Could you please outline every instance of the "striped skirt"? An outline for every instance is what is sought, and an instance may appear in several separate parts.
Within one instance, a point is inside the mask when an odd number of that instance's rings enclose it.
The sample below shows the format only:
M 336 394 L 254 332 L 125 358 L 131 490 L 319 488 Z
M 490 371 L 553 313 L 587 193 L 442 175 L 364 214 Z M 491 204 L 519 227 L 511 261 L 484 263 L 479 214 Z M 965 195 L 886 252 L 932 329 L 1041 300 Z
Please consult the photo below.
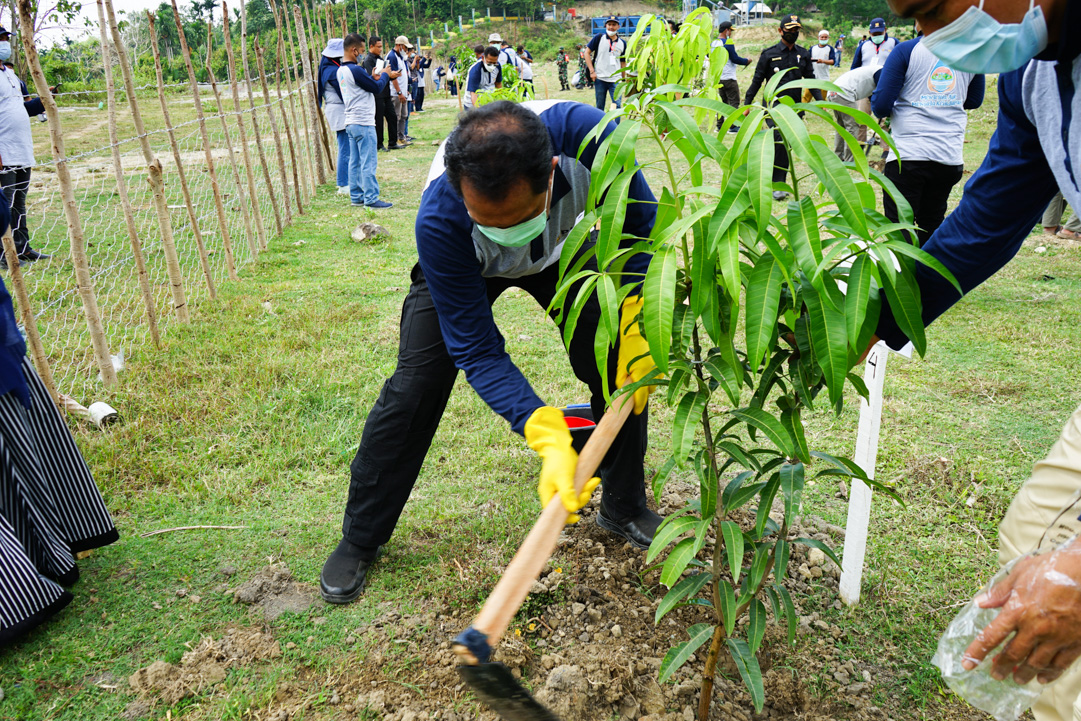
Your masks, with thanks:
M 0 396 L 0 644 L 8 643 L 56 613 L 73 598 L 63 587 L 72 585 L 79 577 L 73 554 L 112 543 L 119 537 L 98 489 L 64 421 L 27 357 L 21 367 L 30 389 L 31 407 L 27 408 L 13 392 Z

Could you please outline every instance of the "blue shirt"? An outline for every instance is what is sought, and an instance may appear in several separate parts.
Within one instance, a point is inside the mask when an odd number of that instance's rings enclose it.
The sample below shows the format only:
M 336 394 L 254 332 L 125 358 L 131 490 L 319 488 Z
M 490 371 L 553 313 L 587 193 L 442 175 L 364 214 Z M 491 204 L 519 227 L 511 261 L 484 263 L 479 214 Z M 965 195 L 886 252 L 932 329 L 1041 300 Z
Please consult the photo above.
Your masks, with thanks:
M 966 294 L 1012 259 L 1059 188 L 1073 207 L 1081 207 L 1081 189 L 1077 175 L 1081 153 L 1081 116 L 1073 114 L 1075 87 L 1081 75 L 1081 36 L 1066 31 L 1081 24 L 1081 2 L 1068 4 L 1060 42 L 1020 69 L 999 76 L 999 120 L 984 161 L 966 185 L 960 203 L 922 248 L 942 262 L 954 275 Z M 924 324 L 929 324 L 961 298 L 951 284 L 926 266 L 917 265 L 916 274 L 921 293 Z M 877 335 L 895 350 L 906 342 L 884 300 Z
M 590 171 L 600 139 L 593 140 L 577 158 L 582 141 L 604 116 L 600 110 L 574 101 L 533 101 L 522 104 L 540 115 L 549 132 L 555 154 L 561 158 L 553 182 L 550 219 L 544 233 L 523 249 L 505 248 L 490 242 L 479 232 L 443 171 L 443 148 L 437 154 L 417 213 L 416 236 L 419 262 L 432 296 L 444 342 L 451 357 L 480 397 L 520 435 L 530 415 L 544 404 L 507 353 L 487 296 L 485 277 L 519 277 L 539 272 L 557 262 L 564 237 L 585 207 Z M 656 213 L 656 201 L 640 171 L 632 179 L 623 233 L 642 238 L 650 236 Z M 639 254 L 626 265 L 625 272 L 645 274 L 650 259 Z M 610 122 L 601 139 L 616 129 Z M 635 238 L 623 240 L 622 247 L 631 247 Z M 640 275 L 628 282 L 640 282 Z

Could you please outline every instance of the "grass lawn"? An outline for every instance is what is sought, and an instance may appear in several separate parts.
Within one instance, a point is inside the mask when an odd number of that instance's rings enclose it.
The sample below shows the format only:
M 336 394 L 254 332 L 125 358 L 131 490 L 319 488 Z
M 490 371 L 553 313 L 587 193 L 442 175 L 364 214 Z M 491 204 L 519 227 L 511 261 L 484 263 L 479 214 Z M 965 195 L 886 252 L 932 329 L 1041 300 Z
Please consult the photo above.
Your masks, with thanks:
M 281 656 L 230 670 L 224 680 L 181 701 L 168 711 L 172 719 L 267 719 L 282 688 L 299 685 L 312 697 L 303 718 L 356 718 L 358 714 L 332 702 L 341 679 L 367 663 L 376 646 L 356 629 L 386 614 L 476 610 L 538 513 L 536 456 L 460 379 L 407 509 L 362 598 L 345 608 L 321 605 L 266 622 L 232 600 L 231 590 L 271 564 L 285 564 L 300 583 L 316 584 L 322 563 L 338 539 L 350 464 L 368 411 L 394 366 L 400 308 L 416 258 L 412 229 L 428 164 L 454 122 L 457 104 L 434 98 L 411 121 L 413 148 L 379 156 L 382 197 L 395 205 L 375 218 L 393 234 L 386 242 L 356 243 L 349 232 L 367 216 L 328 186 L 255 263 L 240 269 L 241 282 L 221 283 L 218 299 L 198 302 L 190 326 L 169 325 L 162 351 L 145 344 L 127 350 L 128 366 L 111 401 L 124 420 L 106 431 L 72 426 L 122 534 L 122 540 L 81 562 L 75 601 L 62 614 L 0 656 L 0 719 L 118 719 L 135 699 L 127 677 L 158 659 L 174 663 L 206 637 L 219 639 L 231 628 L 259 628 L 272 634 L 283 650 Z M 929 661 L 938 636 L 955 612 L 990 576 L 995 566 L 996 525 L 1033 464 L 1048 450 L 1075 405 L 1081 340 L 1081 250 L 1035 234 L 1010 264 L 931 327 L 925 359 L 889 359 L 877 476 L 894 482 L 906 505 L 875 499 L 862 602 L 853 609 L 835 607 L 836 595 L 819 587 L 801 601 L 805 611 L 846 629 L 838 647 L 843 657 L 876 668 L 872 697 L 904 719 L 977 718 L 946 692 Z M 573 378 L 555 328 L 526 294 L 511 290 L 494 307 L 509 352 L 543 399 L 555 405 L 587 400 L 585 389 Z M 840 417 L 821 411 L 808 423 L 811 448 L 852 454 L 858 408 L 852 397 Z M 991 88 L 985 107 L 971 114 L 965 167 L 975 170 L 994 127 L 997 96 Z M 804 512 L 843 527 L 847 505 L 832 482 L 808 488 Z M 810 640 L 805 636 L 787 662 L 813 691 L 829 696 Z M 651 420 L 653 465 L 662 457 L 671 415 L 658 399 Z M 540 70 L 553 96 L 590 101 L 592 90 L 559 94 L 554 63 Z M 404 685 L 428 653 L 392 656 Z M 244 526 L 242 530 L 181 530 L 143 538 L 148 531 L 195 525 Z M 145 717 L 166 718 L 167 706 L 157 705 Z

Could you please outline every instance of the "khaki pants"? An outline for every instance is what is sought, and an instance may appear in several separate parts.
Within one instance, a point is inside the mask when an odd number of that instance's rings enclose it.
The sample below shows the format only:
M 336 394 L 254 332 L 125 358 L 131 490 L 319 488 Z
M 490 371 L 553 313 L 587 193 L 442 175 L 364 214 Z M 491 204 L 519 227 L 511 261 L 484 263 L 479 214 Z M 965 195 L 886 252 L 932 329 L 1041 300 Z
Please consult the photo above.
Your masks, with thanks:
M 999 560 L 1003 564 L 1038 547 L 1047 535 L 1050 540 L 1061 541 L 1075 530 L 1077 513 L 1063 514 L 1063 509 L 1074 503 L 1081 488 L 1081 406 L 1071 416 L 1060 437 L 1046 458 L 1036 464 L 1031 475 L 1015 497 L 999 527 Z M 1081 721 L 1081 664 L 1076 664 L 1046 690 L 1032 708 L 1037 721 Z
M 872 110 L 869 97 L 859 100 L 856 107 L 869 115 L 872 114 Z M 861 144 L 866 144 L 868 129 L 866 125 L 860 125 L 858 130 L 857 137 Z
M 394 109 L 397 115 L 398 143 L 405 143 L 405 128 L 409 113 L 408 108 L 409 96 L 405 94 L 404 99 L 400 98 L 396 95 L 393 95 L 393 101 Z
M 839 133 L 835 133 L 835 153 L 842 162 L 852 162 L 854 157 L 851 149 Z M 858 131 L 858 122 L 850 115 L 834 110 L 835 118 L 842 127 L 855 137 Z M 835 93 L 831 92 L 828 97 L 828 101 L 854 108 L 858 107 L 856 103 L 848 100 Z

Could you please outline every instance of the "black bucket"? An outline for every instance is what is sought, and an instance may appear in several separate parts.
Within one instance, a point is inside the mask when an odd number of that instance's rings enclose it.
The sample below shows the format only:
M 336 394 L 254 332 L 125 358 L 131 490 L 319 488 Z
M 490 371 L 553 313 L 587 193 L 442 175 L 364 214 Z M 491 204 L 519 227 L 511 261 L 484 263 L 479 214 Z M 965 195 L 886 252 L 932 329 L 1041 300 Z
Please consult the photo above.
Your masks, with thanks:
M 566 421 L 572 438 L 572 447 L 580 454 L 596 426 L 590 404 L 577 404 L 568 406 L 562 409 Z

